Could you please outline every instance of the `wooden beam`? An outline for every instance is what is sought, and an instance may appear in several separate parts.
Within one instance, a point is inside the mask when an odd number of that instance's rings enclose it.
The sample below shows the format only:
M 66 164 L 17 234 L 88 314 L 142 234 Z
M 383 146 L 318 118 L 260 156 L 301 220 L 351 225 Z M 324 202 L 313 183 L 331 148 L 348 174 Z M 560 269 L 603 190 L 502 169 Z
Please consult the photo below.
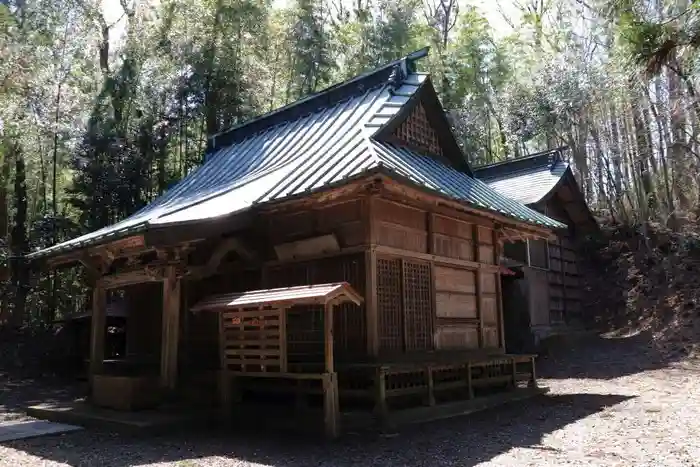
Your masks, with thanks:
M 165 267 L 165 277 L 163 283 L 162 339 L 161 346 L 160 382 L 162 388 L 171 391 L 176 388 L 177 380 L 179 329 L 181 293 L 181 286 L 180 278 L 177 277 L 177 269 L 175 265 L 169 265 Z
M 128 271 L 119 272 L 102 278 L 105 288 L 108 289 L 119 288 L 142 283 L 155 282 L 161 281 L 162 279 L 159 274 L 154 273 L 153 269 L 148 269 L 144 267 L 140 267 L 140 268 Z
M 106 290 L 99 278 L 95 284 L 93 289 L 90 343 L 90 375 L 100 374 L 103 368 L 105 340 L 106 326 Z
M 376 254 L 383 255 L 401 257 L 414 258 L 428 262 L 432 262 L 437 265 L 443 265 L 472 270 L 482 270 L 485 272 L 491 272 L 495 273 L 499 272 L 499 267 L 496 265 L 483 264 L 478 262 L 457 259 L 423 253 L 380 245 L 375 246 Z

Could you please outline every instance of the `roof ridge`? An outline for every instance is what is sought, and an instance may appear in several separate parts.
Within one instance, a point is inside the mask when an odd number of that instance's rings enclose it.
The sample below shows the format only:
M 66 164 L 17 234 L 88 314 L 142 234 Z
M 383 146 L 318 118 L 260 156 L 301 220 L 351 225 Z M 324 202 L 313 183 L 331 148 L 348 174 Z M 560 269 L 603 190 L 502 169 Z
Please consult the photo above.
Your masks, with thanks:
M 476 171 L 485 170 L 494 167 L 499 167 L 524 161 L 528 161 L 546 156 L 548 156 L 551 161 L 551 156 L 555 156 L 555 160 L 559 159 L 563 160 L 561 153 L 569 148 L 566 146 L 561 146 L 559 147 L 528 154 L 524 156 L 499 161 L 474 167 L 473 170 Z
M 207 152 L 211 152 L 219 146 L 231 144 L 235 139 L 234 134 L 243 129 L 256 124 L 261 124 L 266 121 L 315 102 L 320 102 L 324 97 L 329 98 L 333 93 L 352 88 L 354 84 L 362 92 L 381 84 L 385 84 L 389 76 L 383 77 L 376 83 L 370 83 L 369 87 L 362 86 L 362 82 L 387 71 L 392 72 L 395 66 L 400 65 L 404 74 L 411 74 L 414 70 L 414 62 L 428 55 L 429 47 L 425 47 L 376 68 L 339 83 L 330 86 L 322 90 L 304 97 L 284 106 L 258 116 L 217 133 L 209 136 L 208 141 Z M 256 134 L 263 130 L 276 126 L 276 124 L 262 126 L 259 130 L 250 131 L 246 134 Z M 310 108 L 309 113 L 314 113 Z

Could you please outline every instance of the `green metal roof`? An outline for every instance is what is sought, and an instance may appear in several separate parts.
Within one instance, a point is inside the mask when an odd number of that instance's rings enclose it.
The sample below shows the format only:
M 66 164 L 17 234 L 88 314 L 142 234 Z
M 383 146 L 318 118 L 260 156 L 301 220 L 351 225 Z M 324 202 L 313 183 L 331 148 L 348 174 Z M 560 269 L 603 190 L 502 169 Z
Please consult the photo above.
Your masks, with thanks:
M 257 205 L 315 191 L 382 167 L 430 190 L 482 209 L 535 225 L 550 228 L 563 228 L 562 224 L 502 195 L 465 173 L 427 156 L 377 140 L 375 136 L 414 103 L 413 97 L 425 86 L 431 86 L 428 75 L 415 72 L 413 62 L 428 52 L 420 51 L 262 117 L 211 138 L 205 163 L 152 203 L 121 222 L 29 255 L 31 259 L 57 254 L 141 232 L 149 228 L 215 218 L 243 211 Z

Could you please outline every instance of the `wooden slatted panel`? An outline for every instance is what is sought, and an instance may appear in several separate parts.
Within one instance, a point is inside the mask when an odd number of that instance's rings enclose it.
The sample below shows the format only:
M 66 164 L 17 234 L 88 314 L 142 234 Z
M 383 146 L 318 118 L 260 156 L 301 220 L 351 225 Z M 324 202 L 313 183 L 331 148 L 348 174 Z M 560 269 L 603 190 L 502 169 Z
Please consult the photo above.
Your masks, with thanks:
M 380 351 L 398 351 L 402 350 L 403 333 L 401 281 L 401 262 L 397 259 L 391 259 L 377 258 L 377 306 L 379 326 Z
M 443 154 L 437 135 L 432 126 L 422 105 L 418 105 L 404 122 L 394 131 L 394 136 L 411 146 L 422 149 L 432 154 L 439 155 Z
M 431 292 L 431 265 L 426 263 L 403 261 L 403 290 L 405 305 L 404 316 L 406 328 L 406 351 L 421 350 L 428 350 L 433 348 L 433 314 Z
M 224 359 L 227 369 L 233 371 L 258 372 L 283 371 L 280 325 L 280 311 L 275 309 L 266 310 L 252 310 L 229 312 L 223 313 L 223 345 Z

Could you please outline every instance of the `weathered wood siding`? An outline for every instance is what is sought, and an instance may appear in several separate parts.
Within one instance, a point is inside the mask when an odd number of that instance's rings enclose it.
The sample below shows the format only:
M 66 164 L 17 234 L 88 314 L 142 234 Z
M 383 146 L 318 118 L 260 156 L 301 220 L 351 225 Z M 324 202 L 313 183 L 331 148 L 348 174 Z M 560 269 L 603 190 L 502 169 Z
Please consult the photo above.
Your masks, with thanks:
M 549 320 L 551 324 L 557 324 L 574 319 L 580 312 L 580 280 L 578 268 L 578 256 L 575 244 L 573 228 L 570 227 L 568 231 L 561 233 L 556 240 L 549 243 L 549 259 L 550 266 L 548 275 L 549 307 Z M 547 215 L 570 226 L 572 222 L 565 210 L 560 205 L 557 198 L 553 197 L 547 204 L 545 208 Z
M 265 220 L 265 231 L 261 233 L 267 237 L 272 245 L 328 234 L 334 234 L 338 240 L 340 247 L 352 247 L 364 244 L 366 239 L 364 217 L 365 208 L 361 199 L 357 199 L 332 204 L 318 208 L 271 215 Z
M 420 350 L 498 349 L 502 347 L 501 328 L 502 315 L 497 266 L 497 248 L 493 227 L 488 220 L 464 216 L 459 213 L 431 212 L 397 202 L 379 198 L 373 200 L 371 221 L 377 245 L 391 248 L 391 254 L 379 253 L 377 259 L 377 305 L 380 354 L 404 353 Z

